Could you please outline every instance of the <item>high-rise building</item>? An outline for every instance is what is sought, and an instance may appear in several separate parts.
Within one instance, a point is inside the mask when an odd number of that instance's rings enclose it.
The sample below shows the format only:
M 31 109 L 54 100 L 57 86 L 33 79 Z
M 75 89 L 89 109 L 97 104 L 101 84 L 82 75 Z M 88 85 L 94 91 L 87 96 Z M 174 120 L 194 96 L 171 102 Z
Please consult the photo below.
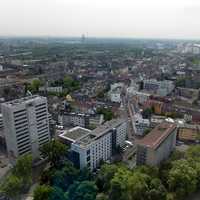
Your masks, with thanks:
M 70 147 L 71 153 L 71 158 L 76 166 L 81 168 L 88 167 L 92 171 L 99 167 L 101 161 L 106 161 L 110 159 L 117 151 L 118 147 L 122 147 L 125 145 L 125 141 L 127 136 L 127 124 L 126 120 L 122 119 L 114 119 L 107 122 L 93 130 L 92 131 L 81 127 L 76 127 L 70 130 L 66 131 L 59 136 L 61 140 L 65 143 L 70 144 L 71 148 Z
M 19 156 L 29 153 L 33 155 L 33 159 L 36 159 L 40 157 L 40 153 L 39 148 L 50 140 L 49 125 L 48 111 L 47 100 L 45 97 L 37 96 L 30 96 L 23 98 L 14 100 L 2 104 L 2 110 L 4 126 L 4 130 L 5 134 L 7 149 L 9 158 L 13 161 Z

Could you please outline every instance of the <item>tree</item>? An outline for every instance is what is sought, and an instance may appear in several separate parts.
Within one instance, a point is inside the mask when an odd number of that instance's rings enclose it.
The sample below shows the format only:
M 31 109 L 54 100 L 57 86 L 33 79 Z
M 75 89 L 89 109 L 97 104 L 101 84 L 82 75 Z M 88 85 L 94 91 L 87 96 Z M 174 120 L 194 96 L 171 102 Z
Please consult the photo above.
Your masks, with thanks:
M 16 176 L 14 175 L 10 175 L 6 180 L 2 186 L 1 187 L 1 191 L 8 197 L 14 200 L 15 198 L 15 200 L 19 198 L 20 192 L 22 185 L 22 180 Z
M 70 186 L 67 195 L 67 200 L 95 200 L 97 193 L 97 188 L 94 182 L 90 181 L 85 181 L 81 182 L 76 182 Z
M 61 188 L 57 187 L 53 187 L 51 192 L 49 196 L 49 200 L 65 200 L 66 198 L 65 199 L 65 194 Z
M 187 160 L 182 159 L 182 160 L 175 161 L 173 162 L 173 166 L 171 170 L 169 172 L 168 180 L 169 190 L 176 193 L 177 198 L 181 198 L 180 199 L 190 194 L 196 190 L 197 182 L 197 174 L 195 170 L 191 167 Z
M 134 199 L 135 200 L 145 200 L 147 199 L 148 183 L 150 179 L 150 177 L 148 175 L 136 172 L 131 176 L 129 178 L 127 182 L 128 182 L 128 191 L 130 194 L 130 200 Z
M 39 79 L 35 79 L 31 82 L 33 83 L 31 84 L 34 91 L 38 91 L 40 86 L 42 85 L 40 80 Z
M 47 157 L 48 161 L 49 161 L 51 166 L 54 167 L 58 167 L 62 158 L 66 156 L 68 149 L 69 148 L 65 145 L 61 143 L 57 140 L 53 140 L 48 143 L 42 146 L 41 151 L 41 153 L 43 157 Z
M 196 146 L 192 146 L 187 150 L 186 154 L 186 158 L 189 160 L 193 159 L 191 160 L 195 161 L 199 161 L 200 163 L 200 145 L 194 145 Z
M 146 108 L 142 113 L 143 118 L 147 119 L 150 118 L 153 112 L 153 108 Z
M 33 196 L 33 200 L 49 200 L 50 195 L 52 191 L 52 188 L 50 186 L 44 185 L 39 185 L 35 188 Z
M 148 188 L 147 194 L 148 200 L 166 200 L 167 195 L 167 191 L 163 185 L 162 184 L 160 180 L 161 179 L 155 178 L 151 180 L 149 185 Z
M 101 108 L 97 110 L 98 115 L 99 114 L 103 114 L 104 116 L 104 120 L 107 121 L 111 120 L 114 116 L 114 114 L 110 108 Z
M 22 180 L 23 188 L 24 190 L 28 189 L 32 182 L 32 156 L 30 155 L 26 155 L 19 157 L 17 160 L 15 167 L 13 169 L 13 174 L 18 177 Z
M 111 181 L 111 185 L 109 195 L 109 199 L 112 200 L 117 200 L 115 199 L 122 200 L 130 200 L 129 188 L 130 178 L 132 175 L 132 173 L 128 170 L 127 169 L 125 170 L 121 168 L 119 168 L 115 174 L 112 180 Z
M 101 192 L 107 192 L 110 188 L 110 182 L 111 180 L 114 176 L 117 171 L 118 167 L 119 166 L 115 165 L 103 164 L 101 168 L 96 179 L 96 184 Z
M 53 176 L 52 181 L 53 186 L 59 187 L 63 189 L 65 192 L 71 184 L 77 179 L 79 172 L 80 171 L 75 168 L 74 167 L 71 162 L 65 162 L 65 165 L 61 168 L 63 169 L 56 170 L 56 171 Z
M 103 193 L 99 193 L 96 197 L 96 200 L 109 200 L 108 196 Z

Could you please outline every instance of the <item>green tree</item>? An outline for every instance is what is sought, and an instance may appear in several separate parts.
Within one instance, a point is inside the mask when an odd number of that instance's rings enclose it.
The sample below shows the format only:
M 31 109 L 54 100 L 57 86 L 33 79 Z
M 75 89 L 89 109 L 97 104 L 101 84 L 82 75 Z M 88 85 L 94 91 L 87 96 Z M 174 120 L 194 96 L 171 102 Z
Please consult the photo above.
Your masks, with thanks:
M 187 150 L 186 154 L 186 158 L 189 160 L 198 161 L 200 162 L 200 145 L 194 145 L 196 146 L 192 146 Z
M 2 183 L 0 190 L 1 188 L 2 193 L 3 193 L 8 197 L 11 199 L 15 200 L 19 198 L 20 193 L 22 185 L 22 181 L 19 177 L 12 175 L 10 175 L 3 184 Z
M 53 187 L 51 192 L 49 196 L 49 200 L 65 200 L 66 198 L 65 199 L 65 194 L 61 188 L 57 187 Z
M 99 193 L 96 197 L 96 200 L 109 200 L 108 196 L 103 193 Z
M 169 190 L 176 193 L 177 198 L 181 199 L 182 198 L 190 194 L 196 190 L 197 182 L 197 174 L 195 170 L 191 167 L 187 160 L 182 159 L 182 160 L 175 161 L 173 162 L 173 166 L 171 170 L 169 172 L 168 180 Z
M 97 193 L 97 188 L 94 182 L 90 181 L 84 181 L 82 182 L 76 182 L 70 186 L 67 195 L 67 199 L 70 200 L 95 200 Z
M 143 118 L 147 119 L 150 118 L 153 112 L 153 108 L 146 108 L 142 113 Z
M 134 199 L 135 200 L 146 200 L 147 198 L 148 182 L 150 179 L 150 177 L 148 175 L 136 172 L 131 176 L 129 177 L 128 182 L 128 191 L 130 194 L 130 200 Z
M 115 199 L 122 200 L 130 200 L 129 188 L 130 178 L 132 177 L 132 173 L 128 170 L 125 170 L 121 168 L 119 168 L 117 172 L 115 174 L 112 180 L 111 181 L 111 185 L 109 195 L 109 199 L 112 200 L 117 200 Z
M 76 180 L 79 174 L 79 170 L 75 169 L 71 162 L 65 162 L 65 165 L 61 168 L 63 169 L 58 169 L 54 174 L 52 179 L 52 183 L 54 186 L 62 188 L 65 192 L 71 184 Z
M 97 111 L 98 114 L 103 114 L 104 116 L 104 120 L 107 121 L 111 120 L 114 116 L 114 114 L 110 108 L 99 108 Z
M 54 167 L 58 167 L 60 163 L 61 159 L 65 157 L 67 153 L 68 149 L 68 147 L 57 140 L 53 140 L 48 143 L 42 146 L 41 151 L 41 153 L 43 157 L 47 157 L 48 161 L 49 161 L 51 166 Z
M 167 196 L 167 191 L 166 189 L 162 184 L 160 180 L 161 179 L 155 178 L 151 180 L 149 185 L 148 188 L 147 196 L 148 200 L 166 200 Z
M 107 192 L 110 188 L 110 182 L 111 180 L 114 176 L 117 171 L 118 167 L 118 166 L 113 164 L 111 165 L 107 164 L 103 164 L 101 168 L 99 173 L 98 174 L 96 179 L 96 183 L 100 191 L 105 192 Z
M 23 188 L 24 190 L 28 189 L 32 182 L 32 156 L 30 155 L 26 155 L 19 157 L 17 160 L 15 167 L 13 169 L 13 174 L 18 177 L 22 180 Z
M 33 197 L 34 200 L 49 200 L 50 195 L 53 190 L 50 186 L 44 185 L 39 185 L 35 188 L 34 192 Z

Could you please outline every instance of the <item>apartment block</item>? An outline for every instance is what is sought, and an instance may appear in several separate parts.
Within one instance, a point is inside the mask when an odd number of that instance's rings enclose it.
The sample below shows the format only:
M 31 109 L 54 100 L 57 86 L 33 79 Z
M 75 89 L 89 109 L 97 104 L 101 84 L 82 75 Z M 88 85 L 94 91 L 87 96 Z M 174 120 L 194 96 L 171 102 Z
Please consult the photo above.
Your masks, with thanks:
M 29 96 L 24 98 L 14 100 L 2 104 L 2 109 L 4 129 L 8 154 L 11 161 L 16 159 L 17 157 L 28 153 L 32 154 L 34 160 L 40 157 L 40 153 L 39 148 L 46 143 L 50 141 L 49 124 L 49 119 L 47 101 L 46 97 L 36 96 Z

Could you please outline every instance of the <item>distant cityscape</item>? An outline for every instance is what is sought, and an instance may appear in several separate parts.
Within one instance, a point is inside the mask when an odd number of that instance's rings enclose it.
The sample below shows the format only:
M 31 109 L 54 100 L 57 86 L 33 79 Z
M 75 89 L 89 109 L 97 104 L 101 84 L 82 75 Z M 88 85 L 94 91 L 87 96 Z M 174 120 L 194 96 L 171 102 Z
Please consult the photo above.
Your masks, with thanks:
M 71 200 L 175 200 L 190 198 L 199 189 L 200 159 L 200 41 L 182 40 L 99 38 L 90 38 L 84 34 L 78 38 L 0 37 L 0 184 L 0 199 Z

